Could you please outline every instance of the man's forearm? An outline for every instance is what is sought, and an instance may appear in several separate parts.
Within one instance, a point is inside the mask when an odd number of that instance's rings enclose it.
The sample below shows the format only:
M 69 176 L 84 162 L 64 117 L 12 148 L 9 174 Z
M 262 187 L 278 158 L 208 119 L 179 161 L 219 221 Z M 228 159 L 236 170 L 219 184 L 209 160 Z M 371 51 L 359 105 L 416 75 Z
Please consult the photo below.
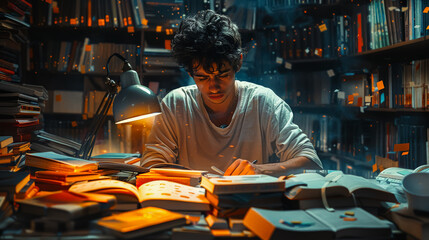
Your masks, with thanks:
M 267 174 L 267 175 L 278 176 L 286 176 L 290 174 L 303 173 L 301 172 L 305 169 L 321 169 L 315 162 L 311 160 L 306 157 L 297 157 L 283 162 L 277 163 L 260 164 L 256 165 L 256 173 Z

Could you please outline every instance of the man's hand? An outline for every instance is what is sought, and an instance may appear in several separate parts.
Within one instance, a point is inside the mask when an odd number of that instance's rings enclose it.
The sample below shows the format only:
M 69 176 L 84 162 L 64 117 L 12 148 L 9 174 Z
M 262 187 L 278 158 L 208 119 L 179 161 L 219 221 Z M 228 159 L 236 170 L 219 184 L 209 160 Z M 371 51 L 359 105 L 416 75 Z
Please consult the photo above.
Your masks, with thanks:
M 232 163 L 227 169 L 224 174 L 225 176 L 234 175 L 253 175 L 259 173 L 259 172 L 256 167 L 256 165 L 246 160 L 242 159 L 238 159 Z

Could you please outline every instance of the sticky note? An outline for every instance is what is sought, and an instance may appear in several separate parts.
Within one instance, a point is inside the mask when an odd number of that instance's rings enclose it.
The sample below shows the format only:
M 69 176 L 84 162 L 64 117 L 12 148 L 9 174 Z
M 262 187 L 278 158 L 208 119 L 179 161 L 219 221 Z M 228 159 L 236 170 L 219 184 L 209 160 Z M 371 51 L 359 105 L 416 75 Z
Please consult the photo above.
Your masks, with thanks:
M 335 76 L 335 72 L 331 69 L 327 70 L 327 73 L 329 77 L 331 77 Z
M 148 20 L 144 18 L 145 19 L 140 20 L 142 21 L 142 25 L 147 26 L 148 24 Z
M 423 11 L 423 13 L 428 13 L 429 11 L 429 7 L 425 7 Z
M 322 24 L 318 26 L 320 27 L 319 28 L 320 32 L 328 31 L 327 30 L 326 24 Z
M 373 164 L 372 167 L 372 171 L 375 172 L 376 172 L 378 168 L 377 169 L 377 164 Z
M 368 106 L 371 104 L 371 96 L 365 96 L 365 105 Z
M 59 94 L 55 96 L 55 101 L 60 102 L 62 101 L 62 95 Z
M 337 95 L 338 99 L 345 99 L 345 92 L 341 91 L 339 91 Z
M 400 155 L 405 156 L 403 155 L 408 155 L 408 152 L 404 152 Z
M 348 95 L 348 104 L 353 104 L 354 96 L 355 95 Z
M 356 214 L 352 211 L 347 211 L 343 214 L 350 216 L 354 216 Z
M 385 96 L 383 92 L 380 96 L 380 103 L 383 103 L 385 100 Z
M 375 84 L 377 84 L 377 87 L 379 91 L 383 89 L 384 89 L 384 84 L 382 80 L 380 81 L 379 81 Z
M 76 121 L 72 121 L 71 124 L 72 127 L 77 127 L 77 125 L 78 125 Z
M 292 69 L 292 64 L 288 62 L 285 62 L 284 67 L 287 69 Z
M 135 31 L 134 26 L 128 26 L 127 28 L 127 32 L 130 33 L 134 33 Z
M 372 156 L 371 155 L 367 155 L 366 158 L 367 162 L 371 161 L 372 160 Z
M 156 32 L 161 32 L 162 30 L 162 26 L 156 26 Z
M 279 57 L 276 57 L 276 63 L 278 64 L 282 64 L 283 62 L 283 58 Z
M 403 143 L 399 144 L 394 144 L 394 150 L 395 152 L 402 151 L 408 151 L 409 149 L 409 145 L 411 144 L 407 143 Z

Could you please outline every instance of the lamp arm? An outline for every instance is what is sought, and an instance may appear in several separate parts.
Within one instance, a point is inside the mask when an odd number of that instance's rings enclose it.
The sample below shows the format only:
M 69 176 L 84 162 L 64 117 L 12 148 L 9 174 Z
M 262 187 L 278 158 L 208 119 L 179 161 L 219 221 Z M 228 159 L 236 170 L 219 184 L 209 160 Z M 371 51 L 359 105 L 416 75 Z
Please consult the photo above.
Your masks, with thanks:
M 99 130 L 103 125 L 105 121 L 108 112 L 118 91 L 119 81 L 117 82 L 110 78 L 110 74 L 109 65 L 111 59 L 115 56 L 121 59 L 124 63 L 122 70 L 124 72 L 132 69 L 131 65 L 126 58 L 117 53 L 113 53 L 108 59 L 106 65 L 106 79 L 105 84 L 108 90 L 98 108 L 94 116 L 93 120 L 78 152 L 74 155 L 79 158 L 85 159 L 89 159 L 92 153 L 94 147 L 97 134 Z

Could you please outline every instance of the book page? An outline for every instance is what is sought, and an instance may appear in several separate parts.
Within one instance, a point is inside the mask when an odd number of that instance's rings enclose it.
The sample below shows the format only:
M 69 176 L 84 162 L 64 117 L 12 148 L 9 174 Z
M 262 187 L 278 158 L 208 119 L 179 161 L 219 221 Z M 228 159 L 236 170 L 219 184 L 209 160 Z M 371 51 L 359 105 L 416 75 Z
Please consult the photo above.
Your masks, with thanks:
M 136 196 L 141 203 L 142 199 L 142 198 L 140 193 L 135 186 L 129 183 L 117 180 L 101 180 L 99 181 L 92 181 L 88 182 L 78 183 L 75 184 L 70 187 L 69 191 L 82 193 L 83 192 L 91 192 L 103 189 L 112 189 L 116 188 L 125 189 L 127 190 Z
M 205 203 L 209 204 L 208 200 L 205 197 L 205 189 L 185 185 L 169 181 L 161 180 L 156 180 L 141 185 L 138 190 L 139 190 L 142 200 L 142 201 L 149 200 L 168 200 L 180 202 L 184 202 Z

